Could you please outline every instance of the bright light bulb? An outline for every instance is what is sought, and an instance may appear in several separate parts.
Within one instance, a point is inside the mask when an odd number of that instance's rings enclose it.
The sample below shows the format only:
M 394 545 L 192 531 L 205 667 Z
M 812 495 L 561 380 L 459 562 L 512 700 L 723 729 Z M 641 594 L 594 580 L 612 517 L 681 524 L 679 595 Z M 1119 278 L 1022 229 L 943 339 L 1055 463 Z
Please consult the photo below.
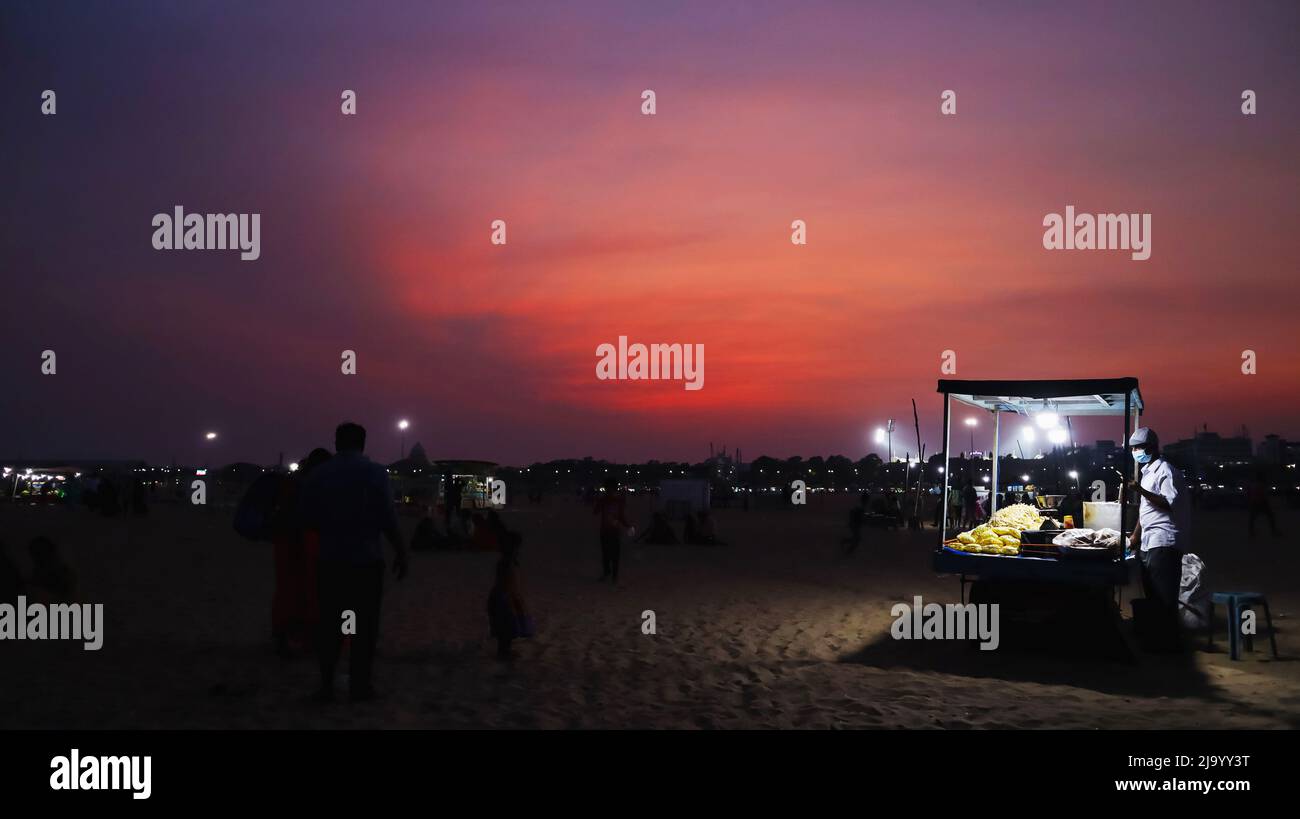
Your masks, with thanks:
M 296 472 L 299 468 L 299 464 L 296 462 L 291 462 L 288 467 L 290 472 Z
M 409 426 L 409 421 L 404 419 L 399 421 L 398 426 L 400 430 L 406 430 Z
M 1026 425 L 1022 430 L 1022 434 L 1026 441 L 1031 443 L 1035 441 L 1036 437 L 1036 430 L 1031 426 Z
M 974 418 L 966 418 L 964 423 L 968 426 L 973 427 L 977 425 L 978 421 Z
M 886 440 L 886 431 L 882 428 L 878 428 L 875 433 L 875 442 L 879 444 L 880 443 L 884 443 Z
M 216 432 L 209 432 L 204 436 L 208 440 L 214 440 L 218 437 Z
M 1039 414 L 1035 419 L 1039 428 L 1046 430 L 1050 430 L 1056 427 L 1059 423 L 1059 417 L 1057 413 L 1048 411 Z
M 1068 438 L 1068 435 L 1065 429 L 1056 428 L 1049 431 L 1048 438 L 1051 443 L 1059 445 L 1065 443 Z

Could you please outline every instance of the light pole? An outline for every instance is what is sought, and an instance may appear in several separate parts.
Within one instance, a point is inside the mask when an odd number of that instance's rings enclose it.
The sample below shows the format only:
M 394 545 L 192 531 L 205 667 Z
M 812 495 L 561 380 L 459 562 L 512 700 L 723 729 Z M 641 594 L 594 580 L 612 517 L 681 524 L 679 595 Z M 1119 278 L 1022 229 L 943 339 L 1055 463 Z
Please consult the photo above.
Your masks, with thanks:
M 966 425 L 971 428 L 970 435 L 970 448 L 969 452 L 974 452 L 973 435 L 973 431 L 979 422 L 974 418 L 968 418 L 964 421 Z
M 405 457 L 405 433 L 409 426 L 409 420 L 403 419 L 398 422 L 397 426 L 400 432 L 400 447 L 399 460 L 404 459 Z
M 204 439 L 208 442 L 214 442 L 218 437 L 218 433 L 214 431 L 209 431 L 204 434 Z

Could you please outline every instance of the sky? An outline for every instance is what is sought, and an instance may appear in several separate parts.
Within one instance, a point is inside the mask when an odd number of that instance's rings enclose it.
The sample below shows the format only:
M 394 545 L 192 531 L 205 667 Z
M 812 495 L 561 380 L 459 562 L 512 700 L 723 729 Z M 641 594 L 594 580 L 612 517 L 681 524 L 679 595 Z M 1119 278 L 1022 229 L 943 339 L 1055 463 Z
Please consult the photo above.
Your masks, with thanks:
M 592 3 L 0 3 L 0 321 L 0 457 L 129 457 L 200 462 L 291 460 L 322 444 L 345 418 L 367 425 L 375 458 L 397 458 L 399 418 L 433 458 L 478 458 L 516 465 L 559 457 L 702 460 L 711 441 L 752 457 L 882 452 L 871 434 L 888 417 L 910 426 L 915 397 L 929 453 L 939 448 L 941 354 L 955 352 L 958 379 L 1138 376 L 1152 424 L 1168 442 L 1200 428 L 1299 437 L 1300 361 L 1296 341 L 1300 262 L 1300 4 L 1282 3 Z M 154 250 L 152 218 L 179 205 L 195 213 L 260 213 L 261 258 L 246 262 L 235 252 Z M 1151 213 L 1151 259 L 1135 262 L 1127 252 L 1044 250 L 1043 218 L 1070 205 L 1085 213 Z M 628 341 L 705 345 L 704 384 L 596 379 L 597 346 Z M 1116 428 L 1075 428 L 1080 437 L 1118 438 Z M 940 114 L 941 92 L 956 91 L 957 115 Z M 341 114 L 342 90 L 357 92 L 357 115 Z M 42 90 L 56 91 L 57 114 L 41 115 Z M 341 373 L 341 351 L 356 351 L 357 374 Z M 1257 115 L 1242 115 L 1242 90 L 1256 92 Z M 791 244 L 793 220 L 807 223 L 807 245 Z M 506 245 L 490 242 L 495 219 L 507 223 Z M 43 350 L 56 351 L 56 374 L 41 373 Z M 1242 374 L 1242 351 L 1255 351 L 1258 372 Z M 656 114 L 642 115 L 643 90 L 656 92 Z

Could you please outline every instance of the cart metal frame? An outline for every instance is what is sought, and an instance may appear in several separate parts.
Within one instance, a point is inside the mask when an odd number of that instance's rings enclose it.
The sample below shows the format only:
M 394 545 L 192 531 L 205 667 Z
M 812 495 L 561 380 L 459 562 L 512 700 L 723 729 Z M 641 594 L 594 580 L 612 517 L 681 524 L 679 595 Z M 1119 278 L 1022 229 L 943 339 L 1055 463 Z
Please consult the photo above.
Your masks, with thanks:
M 950 475 L 951 413 L 953 401 L 994 413 L 994 446 L 990 493 L 990 514 L 996 511 L 999 476 L 1000 415 L 1009 412 L 1027 417 L 1036 412 L 1053 411 L 1063 418 L 1074 416 L 1120 416 L 1123 420 L 1123 445 L 1126 456 L 1126 474 L 1130 472 L 1127 442 L 1140 419 L 1144 404 L 1136 377 L 1097 379 L 1043 380 L 938 380 L 938 392 L 944 395 L 943 420 L 943 486 L 941 539 L 932 559 L 935 571 L 961 576 L 963 602 L 967 576 L 1122 587 L 1127 584 L 1134 556 L 1122 549 L 1120 557 L 1107 561 L 1070 561 L 1041 558 L 967 554 L 946 548 Z M 1127 546 L 1127 494 L 1121 486 L 1121 543 Z

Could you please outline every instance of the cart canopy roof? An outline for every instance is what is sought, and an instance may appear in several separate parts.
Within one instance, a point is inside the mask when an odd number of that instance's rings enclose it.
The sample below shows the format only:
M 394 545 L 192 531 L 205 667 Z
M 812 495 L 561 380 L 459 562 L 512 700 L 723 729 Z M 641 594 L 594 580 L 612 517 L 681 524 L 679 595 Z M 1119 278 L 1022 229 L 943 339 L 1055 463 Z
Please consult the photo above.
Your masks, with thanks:
M 1136 377 L 1102 379 L 1032 380 L 938 380 L 938 391 L 966 404 L 991 411 L 1013 412 L 1026 415 L 1049 410 L 1067 416 L 1123 415 L 1125 411 L 1125 396 L 1131 397 L 1133 410 L 1142 410 L 1144 406 Z

